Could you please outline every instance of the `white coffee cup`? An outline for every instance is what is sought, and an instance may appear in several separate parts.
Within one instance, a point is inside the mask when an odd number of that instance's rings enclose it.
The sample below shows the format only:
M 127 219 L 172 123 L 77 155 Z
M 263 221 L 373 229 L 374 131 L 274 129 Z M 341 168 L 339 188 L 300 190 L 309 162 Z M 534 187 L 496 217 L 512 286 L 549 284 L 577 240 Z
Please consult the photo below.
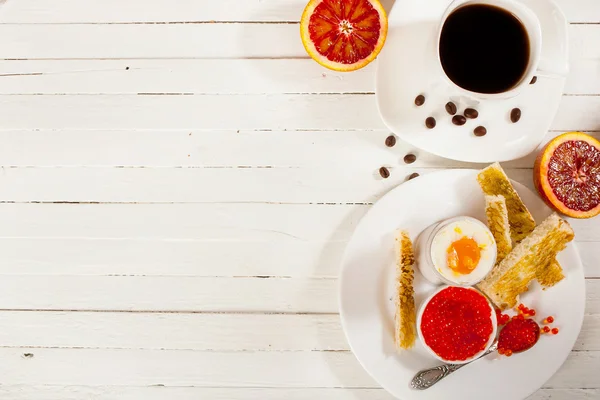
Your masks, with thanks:
M 540 60 L 542 48 L 542 31 L 539 19 L 533 11 L 522 3 L 514 0 L 454 0 L 446 10 L 442 18 L 438 33 L 436 51 L 438 64 L 441 76 L 454 90 L 457 94 L 472 99 L 480 100 L 489 99 L 504 99 L 516 96 L 524 87 L 528 85 L 534 76 L 539 72 L 538 67 Z M 529 62 L 519 82 L 510 89 L 500 93 L 481 93 L 468 90 L 459 86 L 448 77 L 442 65 L 439 48 L 443 27 L 448 17 L 457 9 L 466 6 L 476 4 L 488 5 L 498 7 L 507 11 L 519 20 L 524 27 L 529 39 L 530 49 Z

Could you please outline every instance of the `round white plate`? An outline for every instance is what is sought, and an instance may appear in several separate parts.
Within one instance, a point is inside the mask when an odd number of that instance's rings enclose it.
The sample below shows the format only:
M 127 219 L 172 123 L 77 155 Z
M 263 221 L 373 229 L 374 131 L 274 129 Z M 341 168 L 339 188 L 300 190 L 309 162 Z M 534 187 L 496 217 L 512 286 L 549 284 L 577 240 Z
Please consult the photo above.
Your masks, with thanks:
M 542 26 L 542 54 L 539 69 L 553 73 L 552 77 L 539 74 L 537 84 L 525 86 L 523 91 L 514 98 L 502 100 L 487 100 L 479 102 L 460 97 L 456 91 L 441 78 L 436 54 L 438 30 L 443 13 L 450 4 L 452 0 L 397 0 L 389 16 L 389 29 L 387 41 L 378 59 L 376 91 L 380 113 L 386 125 L 402 139 L 426 151 L 443 157 L 470 162 L 488 162 L 512 160 L 525 156 L 536 149 L 551 126 L 560 102 L 568 69 L 568 52 L 567 21 L 557 5 L 548 0 L 522 0 L 537 14 Z M 479 118 L 467 121 L 466 125 L 459 127 L 452 124 L 444 106 L 451 99 L 459 106 L 459 113 L 469 106 L 479 110 Z M 516 124 L 511 123 L 509 117 L 511 109 L 517 107 L 522 108 L 522 119 Z M 486 126 L 488 133 L 483 137 L 476 137 L 472 130 L 480 125 Z M 425 127 L 425 119 L 431 115 L 437 120 L 437 126 L 430 130 Z M 414 99 L 419 94 L 425 94 L 426 104 L 420 107 L 415 106 Z
M 538 321 L 552 314 L 556 319 L 555 325 L 561 329 L 558 335 L 543 335 L 537 345 L 527 352 L 507 358 L 493 354 L 461 369 L 426 391 L 417 391 L 409 388 L 409 382 L 419 370 L 439 365 L 439 361 L 430 356 L 418 340 L 413 349 L 398 353 L 393 342 L 394 316 L 394 234 L 397 229 L 407 230 L 413 241 L 419 233 L 431 224 L 450 217 L 465 215 L 485 221 L 483 195 L 477 183 L 475 170 L 449 170 L 423 176 L 405 183 L 393 190 L 376 203 L 359 224 L 349 243 L 343 260 L 341 276 L 340 310 L 343 327 L 352 350 L 362 365 L 377 382 L 395 396 L 403 400 L 419 399 L 502 400 L 522 400 L 537 390 L 560 368 L 572 349 L 582 326 L 585 303 L 585 283 L 583 269 L 577 250 L 572 243 L 557 257 L 564 269 L 566 278 L 554 287 L 543 291 L 536 283 L 520 298 L 526 306 L 536 309 Z M 538 223 L 552 212 L 531 190 L 521 184 L 513 183 Z M 416 270 L 415 276 L 416 306 L 434 289 Z

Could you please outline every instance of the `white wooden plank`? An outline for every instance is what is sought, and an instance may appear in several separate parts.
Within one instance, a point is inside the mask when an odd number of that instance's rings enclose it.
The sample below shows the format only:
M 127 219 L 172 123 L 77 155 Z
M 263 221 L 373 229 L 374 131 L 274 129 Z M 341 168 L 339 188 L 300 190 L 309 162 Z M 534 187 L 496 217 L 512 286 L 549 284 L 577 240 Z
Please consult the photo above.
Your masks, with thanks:
M 156 276 L 160 275 L 179 276 L 227 276 L 336 277 L 347 241 L 309 242 L 271 238 L 258 234 L 256 241 L 246 240 L 232 242 L 188 239 L 115 239 L 43 238 L 0 238 L 0 274 L 11 274 L 16 271 L 24 275 L 133 275 Z M 597 261 L 600 257 L 600 247 L 597 242 L 578 242 L 577 246 L 583 261 L 585 274 L 589 278 L 600 278 L 600 268 Z M 315 229 L 328 229 L 322 225 L 315 225 Z
M 335 168 L 333 164 L 331 168 L 4 168 L 0 176 L 0 202 L 156 202 L 207 203 L 223 202 L 234 203 L 262 202 L 273 203 L 358 203 L 374 201 L 394 187 L 404 182 L 408 176 L 415 171 L 422 174 L 432 172 L 436 169 L 422 169 L 388 165 L 392 175 L 387 179 L 381 178 L 378 171 L 381 164 L 375 164 L 370 168 L 339 165 Z M 532 173 L 530 169 L 506 169 L 510 176 L 528 186 L 532 187 Z M 206 188 L 220 188 L 212 191 Z
M 288 400 L 312 400 L 317 399 L 340 400 L 393 400 L 394 398 L 383 389 L 367 388 L 230 388 L 174 387 L 153 386 L 149 387 L 113 386 L 63 386 L 41 385 L 0 385 L 0 395 L 11 400 L 78 400 L 92 398 L 96 400 L 138 400 L 142 398 L 146 400 L 161 400 L 165 399 L 176 400 L 202 399 L 221 400 L 280 400 L 284 398 Z M 600 398 L 600 389 L 541 389 L 527 400 L 555 400 L 559 399 L 578 400 L 592 400 Z
M 239 242 L 308 242 L 324 243 L 330 241 L 346 241 L 351 236 L 356 225 L 369 207 L 348 205 L 338 206 L 268 204 L 109 204 L 100 205 L 48 204 L 2 204 L 0 208 L 0 237 L 74 239 L 113 239 L 193 241 L 228 242 L 234 245 Z
M 343 73 L 326 70 L 310 59 L 193 59 L 159 60 L 154 59 L 118 60 L 0 60 L 0 94 L 99 94 L 176 93 L 221 94 L 305 93 L 369 93 L 375 90 L 376 63 L 351 73 Z M 581 45 L 571 47 L 571 69 L 565 89 L 567 94 L 600 94 L 600 82 L 593 78 L 600 67 L 600 56 L 590 53 L 589 46 L 596 47 L 591 35 L 586 35 L 584 31 L 574 29 L 573 43 L 577 42 L 580 35 Z M 215 79 L 216 76 L 226 76 L 228 79 Z
M 366 389 L 356 388 L 352 389 L 342 388 L 221 388 L 142 386 L 138 387 L 122 386 L 62 386 L 40 385 L 0 385 L 0 397 L 16 400 L 79 400 L 83 399 L 106 400 L 162 400 L 166 399 L 173 400 L 207 399 L 214 400 L 280 400 L 284 398 L 288 400 L 312 400 L 316 399 L 339 400 L 393 400 L 394 398 L 382 389 L 370 388 Z M 569 400 L 587 400 L 591 397 L 576 397 L 588 393 L 600 393 L 594 389 L 580 390 L 563 390 L 543 389 L 542 393 L 558 395 L 562 394 L 575 396 Z M 534 400 L 548 400 L 548 397 L 539 397 Z
M 337 299 L 338 295 L 337 280 L 324 278 L 267 278 L 145 277 L 104 276 L 100 277 L 80 276 L 39 276 L 5 275 L 0 283 L 3 295 L 2 309 L 17 310 L 34 309 L 65 310 L 177 311 L 188 312 L 240 312 L 331 313 L 337 312 Z
M 37 276 L 5 275 L 0 282 L 0 288 L 4 298 L 2 305 L 2 310 L 75 310 L 88 311 L 92 310 L 184 312 L 236 312 L 319 313 L 338 313 L 338 283 L 336 279 L 318 278 L 218 278 L 196 277 L 134 277 L 112 276 L 108 277 L 70 276 Z M 586 314 L 600 314 L 600 280 L 590 279 L 586 281 L 587 295 Z
M 0 273 L 7 274 L 18 272 L 25 275 L 36 274 L 126 275 L 215 276 L 242 276 L 329 277 L 337 274 L 346 242 L 311 242 L 280 240 L 252 240 L 229 242 L 223 241 L 169 240 L 143 240 L 130 239 L 106 240 L 66 238 L 48 239 L 13 239 L 1 238 L 0 243 L 1 260 Z M 597 250 L 589 258 L 599 255 Z
M 211 95 L 176 96 L 164 95 L 68 95 L 62 96 L 28 95 L 2 95 L 0 99 L 0 117 L 4 129 L 154 129 L 227 129 L 231 130 L 248 129 L 288 129 L 292 130 L 331 129 L 383 129 L 384 125 L 377 112 L 375 95 Z M 565 97 L 563 108 L 567 114 L 563 117 L 563 121 L 574 128 L 585 129 L 594 123 L 594 118 L 588 118 L 589 122 L 576 119 L 580 114 L 590 110 L 600 101 L 594 98 L 576 97 Z
M 20 202 L 40 201 L 49 202 L 63 201 L 84 202 L 196 202 L 200 203 L 223 202 L 285 202 L 304 203 L 327 202 L 373 202 L 392 188 L 406 180 L 407 176 L 416 171 L 423 173 L 428 171 L 412 168 L 389 166 L 391 173 L 390 179 L 382 179 L 377 171 L 381 165 L 373 165 L 372 169 L 364 168 L 358 170 L 348 167 L 345 173 L 342 166 L 329 171 L 324 168 L 302 169 L 286 168 L 182 168 L 5 168 L 0 175 L 0 183 L 3 189 L 0 195 L 1 201 Z M 531 179 L 531 170 L 511 170 L 512 175 L 525 182 Z
M 376 384 L 362 368 L 350 352 L 215 352 L 140 350 L 40 349 L 31 352 L 26 349 L 0 349 L 0 357 L 7 362 L 0 364 L 4 385 L 26 384 L 43 385 L 142 385 L 236 387 L 320 387 L 377 388 Z M 600 386 L 596 368 L 600 360 L 600 352 L 572 352 L 564 366 L 544 387 L 550 388 L 596 389 Z M 23 355 L 29 353 L 29 358 Z
M 0 357 L 6 361 L 0 364 L 0 372 L 3 377 L 3 384 L 101 385 L 144 385 L 230 387 L 361 387 L 377 388 L 375 382 L 367 375 L 351 353 L 346 352 L 215 352 L 144 350 L 38 349 L 34 351 L 19 349 L 0 349 Z M 23 357 L 24 352 L 34 356 Z
M 307 0 L 222 0 L 213 2 L 209 1 L 179 0 L 175 2 L 167 0 L 88 0 L 84 3 L 76 0 L 56 0 L 50 3 L 43 0 L 21 0 L 7 2 L 2 10 L 0 22 L 5 23 L 99 23 L 162 22 L 259 21 L 299 21 Z M 595 0 L 557 0 L 571 22 L 600 22 L 600 15 Z M 381 0 L 384 7 L 389 11 L 395 0 Z
M 66 238 L 45 239 L 0 239 L 0 273 L 7 274 L 18 272 L 25 275 L 37 274 L 124 275 L 216 276 L 245 276 L 328 277 L 335 276 L 338 272 L 346 242 L 337 241 L 327 242 L 310 242 L 275 239 L 273 235 L 270 240 L 262 239 L 231 242 L 187 239 L 146 240 L 126 239 L 115 240 Z M 596 251 L 588 257 L 593 260 L 592 268 L 596 263 L 594 257 L 600 253 Z
M 375 95 L 193 95 L 189 96 L 173 95 L 79 95 L 54 96 L 50 95 L 0 95 L 0 118 L 3 122 L 3 129 L 126 129 L 175 130 L 179 129 L 248 130 L 262 129 L 273 130 L 361 130 L 385 129 L 376 107 Z M 551 130 L 597 130 L 600 125 L 600 113 L 595 112 L 600 106 L 600 96 L 567 96 L 562 99 L 561 106 L 552 125 Z
M 300 38 L 298 25 L 242 24 L 204 24 L 132 25 L 57 25 L 49 24 L 7 25 L 0 24 L 0 59 L 58 59 L 62 58 L 89 59 L 179 58 L 272 58 L 307 57 Z
M 429 154 L 399 139 L 393 148 L 385 147 L 385 140 L 390 134 L 389 130 L 382 129 L 377 131 L 355 130 L 325 131 L 256 131 L 132 130 L 0 130 L 0 159 L 4 167 L 59 166 L 77 167 L 81 166 L 174 167 L 232 167 L 236 166 L 286 168 L 292 167 L 327 168 L 337 165 L 372 168 L 378 164 L 387 165 L 402 164 L 404 155 L 411 153 L 418 157 L 411 167 L 426 168 L 479 168 L 485 165 L 454 161 Z M 530 156 L 502 164 L 508 168 L 531 168 L 539 151 L 534 151 Z M 562 132 L 552 131 L 544 138 L 543 145 Z M 600 139 L 600 132 L 591 132 L 592 136 Z
M 41 24 L 9 25 L 0 23 L 0 59 L 81 59 L 198 58 L 309 58 L 301 42 L 298 24 L 209 24 L 127 24 L 121 25 L 75 24 L 71 25 Z M 587 60 L 585 68 L 589 69 L 600 51 L 597 47 L 597 40 L 600 30 L 599 24 L 570 25 L 570 48 L 573 66 L 580 60 Z
M 26 347 L 35 353 L 35 348 L 82 348 L 231 351 L 350 351 L 338 315 L 322 315 L 274 314 L 270 315 L 248 314 L 117 313 L 103 312 L 6 312 L 0 312 L 0 322 L 4 328 L 0 332 L 0 347 Z M 600 315 L 585 315 L 582 330 L 573 350 L 580 351 L 600 351 Z
M 356 170 L 347 165 L 329 169 L 321 168 L 308 169 L 248 168 L 12 168 L 4 169 L 0 179 L 3 189 L 0 202 L 65 202 L 188 203 L 285 203 L 327 205 L 321 203 L 354 203 L 373 202 L 397 185 L 403 183 L 411 172 L 417 171 L 422 174 L 431 173 L 434 169 L 417 169 L 402 167 L 390 167 L 391 177 L 383 180 L 377 172 L 378 166 L 373 165 L 373 170 Z M 571 220 L 580 241 L 598 241 L 600 233 L 597 226 L 586 220 Z M 532 173 L 530 169 L 506 169 L 509 176 L 532 189 Z M 205 189 L 219 186 L 219 191 Z M 354 218 L 358 218 L 365 211 L 360 211 Z M 228 216 L 222 215 L 223 221 L 228 221 Z M 286 235 L 275 231 L 273 235 Z M 198 181 L 197 185 L 189 184 Z
M 359 221 L 369 209 L 369 205 L 199 204 L 1 204 L 0 211 L 0 274 L 13 274 L 70 275 L 225 276 L 337 277 L 344 248 Z M 578 239 L 577 247 L 582 256 L 586 277 L 600 277 L 600 267 L 596 261 L 600 256 L 600 232 L 597 226 L 589 221 L 573 221 Z
M 0 332 L 0 347 L 31 347 L 35 354 L 35 347 L 138 349 L 224 351 L 286 351 L 349 350 L 338 315 L 320 315 L 274 314 L 270 315 L 252 314 L 180 314 L 80 312 L 0 312 L 0 322 L 4 328 Z M 596 343 L 599 339 L 589 338 Z
M 141 59 L 137 60 L 52 60 L 0 61 L 0 94 L 66 93 L 73 94 L 99 93 L 108 94 L 166 93 L 232 94 L 295 93 L 319 93 L 374 92 L 375 64 L 350 74 L 326 70 L 310 59 L 176 59 Z M 219 76 L 227 79 L 214 79 Z

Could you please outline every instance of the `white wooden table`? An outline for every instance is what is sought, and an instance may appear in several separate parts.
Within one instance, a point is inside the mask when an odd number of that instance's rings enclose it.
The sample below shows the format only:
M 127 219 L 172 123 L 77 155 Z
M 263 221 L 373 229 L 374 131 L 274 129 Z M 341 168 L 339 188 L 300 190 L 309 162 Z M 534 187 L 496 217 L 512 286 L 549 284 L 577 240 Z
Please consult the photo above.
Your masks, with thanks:
M 306 0 L 2 0 L 0 7 L 0 382 L 0 399 L 71 400 L 290 399 L 378 400 L 391 399 L 362 369 L 348 348 L 337 313 L 337 278 L 342 251 L 357 222 L 380 196 L 415 172 L 423 174 L 443 168 L 472 167 L 426 154 L 400 142 L 392 150 L 383 145 L 388 133 L 378 115 L 374 93 L 375 64 L 352 74 L 331 73 L 307 58 L 300 42 L 298 22 Z M 600 137 L 600 0 L 560 0 L 570 21 L 572 73 L 549 138 L 567 130 L 584 130 Z M 567 363 L 532 399 L 577 400 L 600 398 L 600 252 L 600 220 L 573 221 L 587 276 L 588 302 L 582 333 Z M 530 186 L 532 157 L 505 164 L 512 177 Z M 401 160 L 410 151 L 418 155 L 417 162 L 407 167 Z M 377 172 L 381 166 L 388 166 L 392 176 L 384 181 Z

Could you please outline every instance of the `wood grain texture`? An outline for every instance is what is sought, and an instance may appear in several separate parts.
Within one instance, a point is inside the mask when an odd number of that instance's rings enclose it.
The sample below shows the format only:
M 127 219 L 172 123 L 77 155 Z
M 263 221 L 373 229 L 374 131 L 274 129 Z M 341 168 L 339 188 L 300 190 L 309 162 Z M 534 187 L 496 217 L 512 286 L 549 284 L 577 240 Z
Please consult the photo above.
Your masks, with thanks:
M 386 164 L 392 175 L 387 179 L 381 178 L 378 171 L 382 164 L 374 163 L 370 168 L 355 168 L 350 165 L 326 168 L 110 168 L 5 168 L 0 175 L 0 183 L 3 189 L 0 195 L 0 202 L 121 202 L 139 203 L 149 202 L 172 203 L 358 203 L 375 201 L 391 189 L 404 182 L 411 173 L 417 172 L 421 174 L 431 173 L 437 169 L 413 168 Z M 532 173 L 530 169 L 507 169 L 509 176 L 532 187 Z M 216 186 L 219 190 L 207 190 Z
M 293 388 L 304 387 L 329 388 L 333 387 L 350 388 L 379 388 L 365 372 L 351 352 L 204 352 L 184 350 L 121 350 L 99 349 L 42 349 L 30 350 L 5 348 L 0 350 L 0 356 L 4 361 L 0 366 L 4 385 L 82 385 L 143 386 L 150 385 L 220 387 L 266 387 Z M 600 385 L 595 368 L 600 358 L 600 352 L 572 352 L 564 365 L 543 387 L 549 388 L 572 389 L 598 389 Z
M 171 22 L 251 21 L 286 22 L 298 22 L 306 4 L 306 0 L 221 0 L 217 2 L 186 0 L 179 0 L 175 3 L 168 0 L 89 0 L 84 3 L 76 0 L 56 0 L 51 3 L 43 0 L 20 0 L 18 1 L 7 1 L 1 14 L 0 23 L 122 23 Z M 600 13 L 594 0 L 557 0 L 570 22 L 595 22 L 600 20 Z M 381 0 L 384 7 L 389 11 L 395 0 Z
M 241 58 L 308 58 L 301 42 L 298 24 L 209 24 L 132 24 L 117 25 L 95 24 L 88 25 L 72 24 L 28 24 L 22 25 L 0 24 L 0 59 L 17 59 L 30 60 L 53 59 L 116 59 L 125 60 L 147 58 L 205 59 L 216 58 L 230 59 Z M 583 67 L 590 72 L 589 65 L 597 65 L 593 59 L 597 57 L 599 50 L 595 45 L 594 37 L 598 36 L 600 29 L 598 23 L 569 26 L 571 61 L 588 60 Z M 219 74 L 215 78 L 223 76 Z
M 318 278 L 246 278 L 171 277 L 87 276 L 40 276 L 5 275 L 0 282 L 0 289 L 6 298 L 1 306 L 3 310 L 127 311 L 158 312 L 228 312 L 251 313 L 338 313 L 338 283 L 336 279 Z M 586 280 L 586 314 L 600 314 L 600 279 Z
M 342 329 L 339 315 L 298 314 L 212 314 L 170 313 L 78 312 L 27 311 L 1 311 L 0 319 L 3 328 L 0 332 L 0 347 L 14 347 L 27 348 L 34 354 L 37 348 L 58 348 L 176 350 L 217 351 L 274 351 L 287 352 L 310 351 L 350 351 Z M 600 314 L 586 314 L 581 333 L 574 348 L 575 351 L 600 351 Z
M 308 59 L 298 37 L 298 21 L 307 0 L 53 0 L 0 0 L 0 294 L 0 375 L 0 398 L 19 400 L 156 400 L 160 399 L 271 400 L 279 399 L 392 400 L 363 370 L 350 352 L 340 325 L 337 303 L 340 258 L 356 225 L 376 200 L 415 171 L 425 174 L 441 169 L 482 167 L 434 157 L 400 141 L 392 150 L 383 145 L 389 132 L 378 117 L 374 93 L 375 64 L 350 75 L 327 71 Z M 566 130 L 586 130 L 599 137 L 600 10 L 596 0 L 558 0 L 569 20 L 571 71 L 559 112 L 545 141 Z M 589 221 L 573 221 L 587 279 L 587 310 L 582 331 L 567 363 L 531 400 L 588 400 L 600 398 L 597 370 L 600 363 L 600 279 L 600 226 Z M 533 155 L 504 164 L 511 176 L 530 187 Z M 405 165 L 401 160 L 408 152 L 418 155 L 415 164 Z M 376 171 L 385 164 L 392 176 L 384 181 Z M 383 0 L 388 11 L 394 0 Z
M 22 400 L 34 398 L 38 400 L 80 400 L 84 398 L 91 398 L 95 400 L 137 400 L 141 398 L 148 400 L 161 400 L 167 398 L 171 400 L 207 399 L 216 400 L 279 400 L 283 398 L 290 400 L 312 400 L 317 399 L 340 400 L 393 400 L 394 398 L 382 389 L 364 388 L 232 388 L 174 387 L 168 387 L 159 385 L 134 387 L 130 386 L 64 386 L 42 385 L 1 385 L 0 394 L 15 400 Z M 541 389 L 527 400 L 554 400 L 558 399 L 579 400 L 596 400 L 600 394 L 600 389 Z
M 267 131 L 226 130 L 222 131 L 202 130 L 45 130 L 36 129 L 32 130 L 0 130 L 0 159 L 3 167 L 188 167 L 223 168 L 249 167 L 260 168 L 319 168 L 326 170 L 340 166 L 344 168 L 364 168 L 371 169 L 379 165 L 402 166 L 404 156 L 410 153 L 418 156 L 410 168 L 483 168 L 487 164 L 476 164 L 456 161 L 435 156 L 419 149 L 399 139 L 393 148 L 385 147 L 385 139 L 391 134 L 387 129 L 369 130 L 290 131 L 279 130 Z M 537 155 L 536 151 L 524 158 L 502 163 L 505 168 L 532 168 Z M 544 139 L 540 148 L 563 131 L 551 131 Z M 600 139 L 600 132 L 589 132 L 593 136 Z
M 0 95 L 0 117 L 4 129 L 148 129 L 154 130 L 175 129 L 246 130 L 378 130 L 386 128 L 378 115 L 375 95 L 297 95 L 193 95 L 187 96 L 173 95 L 66 95 L 62 96 L 34 95 Z M 600 105 L 600 96 L 567 96 L 562 98 L 561 107 L 550 129 L 559 131 L 580 130 L 597 130 L 600 125 L 600 114 L 596 112 Z
M 338 277 L 342 255 L 355 227 L 371 206 L 346 204 L 328 205 L 302 204 L 1 204 L 0 209 L 0 274 L 47 275 L 115 275 L 229 277 L 241 276 L 318 277 Z M 577 243 L 587 278 L 600 277 L 600 267 L 596 261 L 600 255 L 597 230 L 584 221 L 572 221 L 577 233 Z
M 249 276 L 322 277 L 333 277 L 338 274 L 343 253 L 347 245 L 347 241 L 310 241 L 288 240 L 270 235 L 258 234 L 255 240 L 238 240 L 234 242 L 187 239 L 130 239 L 122 238 L 90 239 L 70 237 L 38 238 L 0 238 L 0 250 L 3 255 L 0 265 L 0 274 L 10 274 L 16 271 L 25 275 L 124 275 L 151 276 Z M 581 255 L 586 276 L 592 278 L 600 278 L 600 267 L 597 261 L 600 256 L 600 250 L 597 242 L 578 242 L 576 245 Z
M 0 60 L 0 94 L 136 94 L 140 93 L 201 94 L 282 94 L 305 93 L 374 93 L 377 62 L 350 74 L 325 69 L 310 59 L 304 58 L 287 59 L 177 59 L 81 60 Z M 574 33 L 571 43 L 571 72 L 567 79 L 565 93 L 573 95 L 586 95 L 600 93 L 600 81 L 588 79 L 600 68 L 600 53 L 588 49 L 594 46 L 593 35 L 598 30 L 583 26 L 573 29 Z M 217 78 L 226 75 L 226 80 Z

